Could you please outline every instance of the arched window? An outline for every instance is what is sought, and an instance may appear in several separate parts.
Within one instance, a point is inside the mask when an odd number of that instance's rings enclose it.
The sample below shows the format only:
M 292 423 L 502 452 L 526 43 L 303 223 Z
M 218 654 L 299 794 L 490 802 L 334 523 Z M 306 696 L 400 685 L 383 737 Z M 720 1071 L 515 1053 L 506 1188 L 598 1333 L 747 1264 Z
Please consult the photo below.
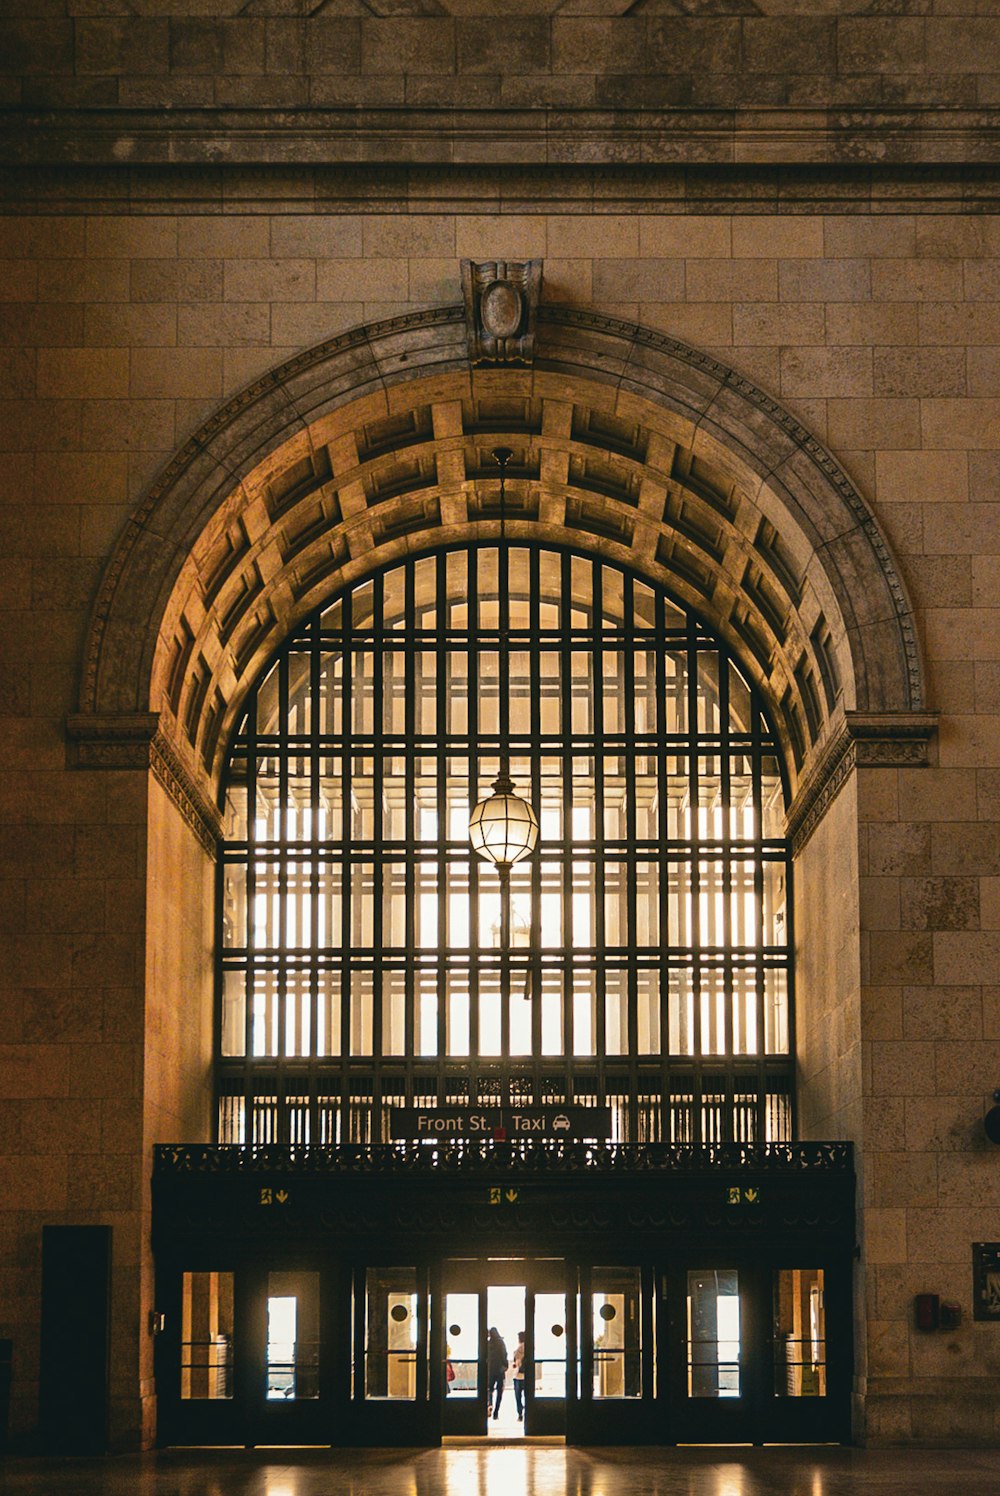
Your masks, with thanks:
M 717 638 L 660 590 L 607 561 L 534 544 L 465 545 L 406 560 L 353 585 L 294 631 L 252 691 L 228 760 L 219 911 L 219 1112 L 221 1141 L 381 1141 L 390 1106 L 558 1102 L 609 1105 L 616 1139 L 688 1142 L 791 1137 L 789 868 L 780 755 L 759 699 Z M 469 810 L 489 789 L 505 749 L 518 793 L 534 806 L 541 826 L 538 852 L 512 869 L 510 945 L 501 952 L 497 872 L 470 852 Z

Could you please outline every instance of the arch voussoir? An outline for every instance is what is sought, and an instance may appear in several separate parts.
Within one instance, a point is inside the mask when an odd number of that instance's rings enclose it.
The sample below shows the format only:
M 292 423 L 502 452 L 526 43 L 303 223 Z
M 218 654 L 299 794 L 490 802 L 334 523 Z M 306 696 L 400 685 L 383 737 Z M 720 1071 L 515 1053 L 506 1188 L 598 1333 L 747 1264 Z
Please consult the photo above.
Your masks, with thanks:
M 733 370 L 663 334 L 588 312 L 542 307 L 533 367 L 511 370 L 470 366 L 461 308 L 436 309 L 354 330 L 295 356 L 219 408 L 170 463 L 136 509 L 107 571 L 90 625 L 78 723 L 115 715 L 152 716 L 208 799 L 213 794 L 225 745 L 255 673 L 291 627 L 336 589 L 404 554 L 497 534 L 495 445 L 511 447 L 509 533 L 608 556 L 672 590 L 737 652 L 785 731 L 792 779 L 807 777 L 851 713 L 912 714 L 924 709 L 923 670 L 907 592 L 871 509 L 829 453 L 785 410 Z

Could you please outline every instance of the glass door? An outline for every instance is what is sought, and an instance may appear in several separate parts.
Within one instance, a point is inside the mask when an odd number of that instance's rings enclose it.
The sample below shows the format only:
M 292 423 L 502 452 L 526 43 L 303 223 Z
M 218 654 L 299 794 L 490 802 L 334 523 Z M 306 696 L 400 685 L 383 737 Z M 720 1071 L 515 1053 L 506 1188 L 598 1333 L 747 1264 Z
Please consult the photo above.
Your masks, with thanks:
M 850 1417 L 849 1398 L 851 1368 L 849 1271 L 830 1263 L 810 1266 L 775 1266 L 770 1269 L 771 1335 L 770 1438 L 790 1441 L 811 1440 L 824 1441 L 849 1438 Z
M 661 1275 L 662 1318 L 658 1349 L 664 1441 L 681 1443 L 836 1441 L 848 1438 L 851 1354 L 850 1265 L 783 1266 L 763 1256 L 751 1259 L 742 1254 L 679 1264 Z
M 480 1297 L 478 1293 L 452 1292 L 445 1295 L 446 1338 L 445 1343 L 445 1395 L 456 1402 L 482 1401 L 479 1385 L 480 1343 Z
M 239 1276 L 233 1271 L 213 1268 L 164 1272 L 157 1297 L 164 1310 L 164 1332 L 155 1342 L 156 1376 L 160 1441 L 169 1443 L 244 1442 L 245 1406 L 245 1335 L 247 1296 L 245 1275 Z
M 761 1295 L 763 1286 L 761 1270 L 733 1259 L 685 1266 L 672 1273 L 666 1291 L 669 1333 L 668 1369 L 669 1404 L 666 1410 L 673 1443 L 763 1442 L 763 1428 L 759 1409 L 766 1373 L 762 1351 Z
M 580 1269 L 580 1291 L 578 1300 L 579 1394 L 572 1418 L 574 1442 L 610 1444 L 644 1443 L 649 1441 L 654 1391 L 652 1269 L 635 1264 L 612 1266 L 596 1265 Z
M 253 1337 L 255 1366 L 253 1402 L 253 1417 L 258 1429 L 254 1442 L 272 1443 L 332 1441 L 330 1410 L 321 1406 L 321 1377 L 326 1371 L 321 1344 L 321 1275 L 319 1271 L 271 1270 L 264 1275 L 263 1293 L 256 1292 Z M 263 1345 L 259 1334 L 261 1317 L 263 1321 Z
M 557 1288 L 529 1288 L 527 1304 L 528 1333 L 526 1337 L 525 1386 L 525 1433 L 544 1435 L 564 1434 L 566 1427 L 567 1367 L 569 1333 L 568 1297 L 564 1285 Z M 561 1277 L 565 1274 L 564 1264 L 558 1263 Z M 553 1276 L 545 1273 L 542 1281 Z
M 485 1436 L 487 1432 L 487 1364 L 484 1352 L 487 1341 L 487 1306 L 482 1263 L 472 1260 L 453 1260 L 444 1263 L 442 1304 L 444 1316 L 442 1386 L 442 1431 L 445 1436 Z

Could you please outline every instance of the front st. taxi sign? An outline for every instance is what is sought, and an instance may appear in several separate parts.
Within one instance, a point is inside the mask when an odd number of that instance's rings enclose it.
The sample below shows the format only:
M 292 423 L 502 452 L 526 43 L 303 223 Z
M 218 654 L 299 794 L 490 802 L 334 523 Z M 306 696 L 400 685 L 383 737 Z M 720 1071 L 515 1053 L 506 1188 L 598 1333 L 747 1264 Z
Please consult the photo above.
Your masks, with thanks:
M 606 1107 L 587 1107 L 570 1105 L 491 1108 L 454 1107 L 432 1108 L 391 1108 L 390 1125 L 392 1141 L 408 1141 L 430 1139 L 482 1139 L 498 1141 L 510 1141 L 526 1138 L 561 1138 L 569 1140 L 607 1140 L 610 1135 L 610 1109 Z

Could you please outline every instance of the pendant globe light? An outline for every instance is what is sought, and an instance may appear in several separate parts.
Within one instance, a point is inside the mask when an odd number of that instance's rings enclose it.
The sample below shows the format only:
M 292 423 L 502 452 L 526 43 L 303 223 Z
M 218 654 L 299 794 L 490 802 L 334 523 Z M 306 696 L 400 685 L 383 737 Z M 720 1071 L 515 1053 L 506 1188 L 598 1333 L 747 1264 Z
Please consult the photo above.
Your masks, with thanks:
M 499 775 L 493 784 L 493 794 L 477 804 L 471 814 L 469 831 L 471 845 L 479 856 L 494 863 L 501 872 L 534 852 L 538 837 L 538 822 L 533 807 L 514 793 L 514 784 L 510 776 L 507 755 L 502 755 Z

